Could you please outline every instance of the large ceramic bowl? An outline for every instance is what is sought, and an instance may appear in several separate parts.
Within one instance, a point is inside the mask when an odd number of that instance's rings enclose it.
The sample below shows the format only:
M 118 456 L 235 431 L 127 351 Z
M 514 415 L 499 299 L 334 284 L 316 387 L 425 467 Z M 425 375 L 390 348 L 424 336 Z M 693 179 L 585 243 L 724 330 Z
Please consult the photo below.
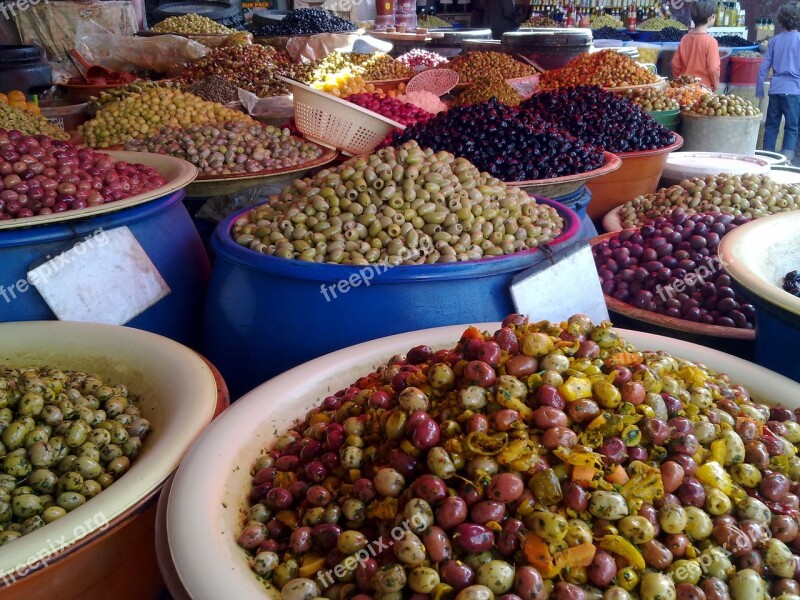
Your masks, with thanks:
M 451 326 L 397 335 L 351 347 L 314 360 L 276 377 L 240 399 L 207 429 L 194 445 L 176 474 L 167 506 L 167 531 L 172 560 L 187 595 L 194 600 L 216 600 L 233 597 L 237 600 L 264 599 L 270 595 L 250 570 L 245 553 L 236 543 L 250 486 L 250 466 L 263 449 L 271 446 L 276 437 L 329 394 L 350 384 L 394 355 L 421 343 L 440 348 L 455 345 L 466 326 Z M 623 335 L 643 350 L 664 350 L 691 360 L 700 361 L 717 370 L 735 374 L 736 381 L 746 385 L 756 398 L 779 400 L 792 408 L 800 405 L 800 385 L 761 367 L 705 347 L 654 335 L 620 330 Z M 499 324 L 479 324 L 480 329 L 496 330 Z
M 738 289 L 756 306 L 758 313 L 756 327 L 755 360 L 760 364 L 768 364 L 771 368 L 800 381 L 800 299 L 782 289 L 783 277 L 790 271 L 800 269 L 800 212 L 793 211 L 773 215 L 752 221 L 735 229 L 723 237 L 718 252 L 724 268 L 738 285 Z
M 162 585 L 155 560 L 153 523 L 155 515 L 155 499 L 162 484 L 175 469 L 193 440 L 211 420 L 217 404 L 217 385 L 212 371 L 203 359 L 190 349 L 157 335 L 130 328 L 70 322 L 21 322 L 0 324 L 0 367 L 33 365 L 91 372 L 110 383 L 124 384 L 141 399 L 142 414 L 152 422 L 152 432 L 129 472 L 102 493 L 62 518 L 3 547 L 0 553 L 0 574 L 4 585 L 2 595 L 5 600 L 44 598 L 77 599 L 81 598 L 156 599 Z

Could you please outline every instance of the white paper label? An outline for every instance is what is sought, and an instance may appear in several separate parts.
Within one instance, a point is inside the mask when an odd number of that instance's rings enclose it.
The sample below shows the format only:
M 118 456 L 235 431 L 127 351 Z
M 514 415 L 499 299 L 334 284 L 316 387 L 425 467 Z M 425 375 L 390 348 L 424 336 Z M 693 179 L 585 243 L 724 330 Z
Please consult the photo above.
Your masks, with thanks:
M 514 277 L 511 287 L 511 293 L 517 312 L 529 316 L 532 321 L 547 320 L 554 322 L 560 322 L 577 313 L 587 314 L 595 324 L 610 319 L 590 246 L 586 244 L 581 246 L 571 248 L 554 255 L 555 265 L 548 259 Z
M 171 290 L 128 227 L 120 227 L 109 231 L 100 230 L 61 254 L 29 271 L 28 280 L 39 292 L 59 320 L 123 325 L 169 294 Z

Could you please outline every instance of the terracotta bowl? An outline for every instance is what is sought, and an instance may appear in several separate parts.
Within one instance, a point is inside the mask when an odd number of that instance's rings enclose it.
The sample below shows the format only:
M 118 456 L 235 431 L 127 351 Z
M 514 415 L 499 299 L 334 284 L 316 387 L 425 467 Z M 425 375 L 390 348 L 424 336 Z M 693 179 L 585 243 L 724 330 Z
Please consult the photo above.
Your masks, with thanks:
M 91 372 L 108 382 L 124 384 L 140 397 L 143 416 L 151 421 L 153 428 L 140 455 L 127 474 L 102 493 L 62 518 L 5 546 L 0 554 L 0 576 L 3 580 L 3 600 L 29 600 L 33 598 L 155 600 L 163 588 L 155 553 L 155 525 L 156 501 L 162 485 L 178 465 L 188 447 L 219 410 L 228 404 L 225 387 L 202 357 L 187 348 L 160 336 L 131 328 L 72 322 L 20 322 L 0 324 L 0 366 L 38 365 Z

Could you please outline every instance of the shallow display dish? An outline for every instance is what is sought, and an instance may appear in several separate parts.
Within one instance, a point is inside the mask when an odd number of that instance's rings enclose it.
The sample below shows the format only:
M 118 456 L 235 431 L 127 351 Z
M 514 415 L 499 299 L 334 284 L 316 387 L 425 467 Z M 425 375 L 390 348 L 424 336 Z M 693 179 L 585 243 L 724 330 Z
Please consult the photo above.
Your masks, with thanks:
M 338 153 L 328 148 L 322 148 L 323 152 L 317 159 L 298 165 L 281 169 L 266 170 L 254 173 L 241 173 L 219 176 L 200 175 L 186 188 L 187 197 L 207 197 L 233 193 L 244 188 L 276 183 L 288 182 L 301 177 L 310 170 L 330 163 L 337 157 Z
M 87 83 L 83 84 L 77 84 L 63 83 L 58 86 L 63 88 L 67 99 L 76 103 L 85 103 L 93 96 L 97 96 L 102 92 L 110 89 L 124 87 L 131 83 L 118 83 L 96 84 Z
M 657 188 L 660 179 L 670 153 L 679 149 L 683 144 L 683 137 L 674 133 L 676 140 L 673 144 L 659 149 L 634 152 L 616 153 L 622 161 L 621 167 L 612 173 L 591 180 L 587 184 L 592 193 L 592 199 L 588 209 L 589 216 L 593 219 L 599 219 L 612 208 L 620 205 L 640 195 L 654 192 Z
M 235 543 L 242 524 L 242 509 L 246 506 L 251 485 L 250 465 L 276 438 L 331 392 L 346 386 L 398 353 L 403 353 L 420 344 L 430 345 L 433 349 L 450 347 L 460 339 L 466 326 L 460 325 L 398 335 L 362 344 L 322 357 L 274 378 L 237 402 L 207 429 L 194 445 L 176 474 L 167 509 L 167 524 L 170 552 L 182 584 L 192 600 L 217 600 L 224 597 L 239 600 L 262 599 L 272 597 L 250 569 L 245 552 Z M 634 331 L 617 330 L 641 350 L 666 351 L 673 355 L 702 363 L 713 369 L 731 374 L 737 383 L 747 386 L 752 396 L 766 402 L 779 401 L 791 409 L 800 407 L 800 385 L 761 367 L 712 349 L 681 341 Z M 499 323 L 475 324 L 478 328 L 495 331 Z
M 219 401 L 214 374 L 205 361 L 191 350 L 163 337 L 130 328 L 70 322 L 0 323 L 0 366 L 51 366 L 62 369 L 84 371 L 95 374 L 105 381 L 125 385 L 140 398 L 141 414 L 152 422 L 152 432 L 145 441 L 142 451 L 128 473 L 96 497 L 59 519 L 4 546 L 0 556 L 0 573 L 4 578 L 3 598 L 14 600 L 51 597 L 75 600 L 86 598 L 156 599 L 163 584 L 157 569 L 153 529 L 156 497 L 162 484 L 178 465 L 188 447 L 213 417 Z
M 153 167 L 167 180 L 164 185 L 151 191 L 120 200 L 96 206 L 56 213 L 0 221 L 0 231 L 64 222 L 107 214 L 131 207 L 143 204 L 156 199 L 164 197 L 185 187 L 197 177 L 197 169 L 190 163 L 181 159 L 159 154 L 124 151 L 99 151 L 111 156 L 116 160 Z
M 519 187 L 530 194 L 546 198 L 555 198 L 572 193 L 580 189 L 591 179 L 605 175 L 619 169 L 622 165 L 622 161 L 616 154 L 604 151 L 605 160 L 603 165 L 591 171 L 564 176 L 545 179 L 514 182 L 506 182 L 507 186 Z
M 722 238 L 718 252 L 725 270 L 738 285 L 737 289 L 754 304 L 757 310 L 756 329 L 755 359 L 760 365 L 769 364 L 771 368 L 796 380 L 800 380 L 800 299 L 782 289 L 784 275 L 800 267 L 800 212 L 795 211 L 773 215 L 755 220 L 738 227 Z

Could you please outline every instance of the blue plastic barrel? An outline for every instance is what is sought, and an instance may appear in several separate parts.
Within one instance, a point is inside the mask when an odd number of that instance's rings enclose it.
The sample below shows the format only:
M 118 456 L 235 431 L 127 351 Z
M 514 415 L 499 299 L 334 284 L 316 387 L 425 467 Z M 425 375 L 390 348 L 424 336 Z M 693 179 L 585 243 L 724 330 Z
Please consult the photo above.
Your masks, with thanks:
M 49 256 L 54 256 L 71 247 L 79 240 L 89 235 L 123 226 L 128 227 L 171 289 L 171 293 L 125 325 L 159 334 L 196 348 L 199 343 L 204 294 L 210 277 L 210 263 L 199 235 L 182 201 L 186 193 L 181 190 L 150 202 L 96 217 L 28 228 L 0 231 L 0 282 L 6 289 L 27 278 L 27 272 Z M 36 289 L 30 285 L 23 294 L 0 296 L 0 322 L 57 319 Z
M 234 223 L 246 210 L 228 218 L 219 225 L 212 236 L 211 247 L 216 255 L 205 310 L 202 353 L 221 371 L 234 399 L 274 376 L 316 357 L 362 342 L 393 334 L 459 323 L 497 321 L 515 310 L 508 286 L 514 275 L 546 259 L 545 253 L 539 250 L 463 263 L 386 267 L 365 267 L 303 262 L 259 254 L 235 243 L 229 233 Z M 573 210 L 550 200 L 536 199 L 556 207 L 566 221 L 565 232 L 550 245 L 555 249 L 567 247 L 578 239 L 582 224 Z M 377 362 L 390 357 L 376 357 Z
M 553 198 L 553 200 L 567 207 L 575 212 L 582 221 L 587 215 L 587 209 L 592 197 L 591 192 L 588 187 L 585 185 L 575 191 L 560 197 Z

